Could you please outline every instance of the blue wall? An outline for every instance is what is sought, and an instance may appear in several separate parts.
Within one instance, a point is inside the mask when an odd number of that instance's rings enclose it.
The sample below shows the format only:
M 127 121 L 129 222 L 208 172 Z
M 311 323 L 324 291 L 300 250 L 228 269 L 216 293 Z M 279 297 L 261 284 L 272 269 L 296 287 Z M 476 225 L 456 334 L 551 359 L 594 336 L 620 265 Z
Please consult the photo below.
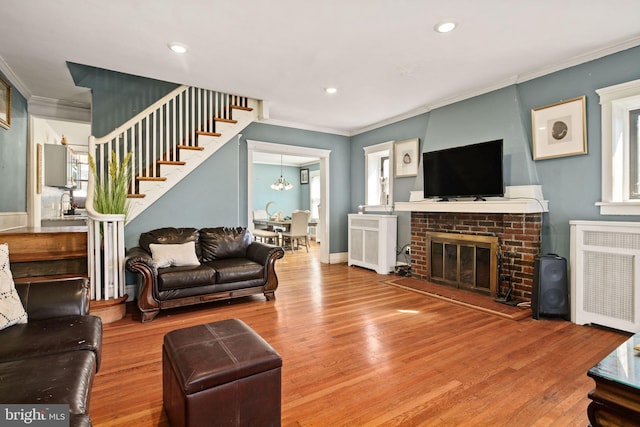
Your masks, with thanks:
M 583 64 L 443 107 L 410 119 L 352 137 L 351 142 L 352 169 L 351 176 L 351 210 L 355 211 L 358 205 L 364 203 L 365 192 L 363 147 L 391 140 L 400 140 L 420 136 L 422 152 L 502 138 L 505 142 L 505 185 L 541 184 L 545 198 L 549 201 L 549 213 L 543 216 L 543 253 L 554 252 L 568 258 L 570 249 L 569 234 L 569 220 L 638 221 L 638 216 L 601 216 L 595 204 L 601 198 L 601 122 L 599 100 L 596 89 L 640 78 L 640 46 Z M 562 158 L 537 161 L 532 160 L 531 109 L 583 95 L 587 96 L 587 114 L 588 154 Z M 394 201 L 408 201 L 408 190 L 422 190 L 422 179 L 420 174 L 415 178 L 394 178 Z M 398 213 L 398 248 L 410 241 L 409 219 L 405 213 Z
M 239 164 L 238 144 L 232 140 L 219 149 L 217 153 L 181 181 L 149 208 L 125 225 L 125 244 L 127 248 L 137 246 L 139 235 L 143 232 L 162 227 L 193 227 L 197 228 L 221 226 L 246 226 L 246 203 L 242 204 L 237 190 L 240 169 L 246 171 L 246 166 Z M 246 165 L 246 147 L 244 161 Z M 246 179 L 242 188 L 246 188 Z M 247 195 L 245 190 L 242 194 Z
M 543 241 L 543 252 L 554 252 L 569 258 L 569 220 L 638 221 L 638 216 L 601 216 L 595 203 L 601 200 L 601 114 L 598 95 L 594 91 L 601 88 L 633 80 L 640 79 L 640 46 L 520 84 L 518 89 L 529 145 L 532 146 L 530 109 L 579 96 L 586 95 L 586 113 L 588 154 L 562 158 L 536 161 L 535 166 L 545 197 L 549 202 L 549 213 L 544 216 Z
M 76 86 L 92 88 L 92 135 L 96 137 L 104 136 L 179 86 L 178 84 L 161 81 L 73 63 L 66 63 Z
M 299 209 L 303 209 L 302 198 L 303 191 L 309 187 L 299 185 L 299 167 L 283 166 L 282 171 L 283 177 L 294 186 L 290 190 L 280 191 L 271 189 L 270 185 L 278 179 L 281 173 L 280 166 L 260 164 L 254 164 L 252 173 L 253 179 L 253 198 L 252 203 L 253 209 L 264 209 L 268 202 L 272 202 L 269 209 L 269 213 L 282 212 L 282 216 L 290 216 L 293 210 Z
M 364 146 L 419 137 L 421 152 L 501 138 L 505 141 L 505 185 L 541 184 L 551 212 L 544 215 L 543 252 L 554 252 L 569 258 L 569 220 L 577 219 L 637 221 L 637 217 L 600 216 L 594 203 L 600 199 L 600 110 L 595 89 L 640 78 L 640 46 L 529 81 L 436 109 L 417 116 L 351 137 L 255 123 L 243 130 L 241 143 L 230 143 L 126 227 L 127 248 L 135 244 L 140 232 L 161 226 L 246 225 L 247 198 L 246 139 L 330 150 L 330 180 L 331 253 L 345 252 L 347 248 L 347 214 L 357 210 L 357 206 L 364 203 Z M 587 96 L 588 155 L 538 161 L 532 161 L 531 109 L 583 95 Z M 95 125 L 110 130 L 118 122 L 108 110 L 132 105 L 143 108 L 142 102 L 126 100 L 127 96 L 153 98 L 156 93 L 153 81 L 144 81 L 149 87 L 140 94 L 118 90 L 114 97 L 98 75 L 94 73 L 92 84 L 106 89 L 94 92 L 94 105 L 101 113 L 94 113 Z M 394 201 L 408 201 L 410 190 L 421 190 L 422 182 L 420 173 L 418 177 L 394 178 Z M 410 241 L 409 214 L 399 213 L 398 248 Z M 170 90 L 173 86 L 162 82 L 157 89 L 158 97 Z M 294 184 L 298 182 L 297 175 L 290 178 Z M 130 80 L 121 75 L 117 79 Z
M 27 136 L 28 125 L 27 104 L 25 99 L 12 85 L 11 92 L 11 126 L 8 130 L 0 126 L 0 212 L 27 212 L 27 153 L 28 141 Z M 11 85 L 5 75 L 0 73 L 4 81 Z
M 283 166 L 283 177 L 294 186 L 291 190 L 279 191 L 271 189 L 270 185 L 279 178 L 281 171 L 280 166 L 273 165 L 257 164 L 254 165 L 252 174 L 253 180 L 253 198 L 252 203 L 253 209 L 264 209 L 267 203 L 272 202 L 269 209 L 270 214 L 278 211 L 282 212 L 283 216 L 290 216 L 293 210 L 301 209 L 306 210 L 310 209 L 309 185 L 304 184 L 300 184 L 300 169 L 309 169 L 309 171 L 319 170 L 319 163 L 301 167 Z
M 396 123 L 369 131 L 352 137 L 350 150 L 351 162 L 350 180 L 351 198 L 350 213 L 356 213 L 359 205 L 365 204 L 365 162 L 364 147 L 390 141 L 400 141 L 415 138 L 420 138 L 420 147 L 424 146 L 425 135 L 430 115 L 426 113 Z M 410 191 L 421 186 L 421 174 L 416 177 L 409 177 L 393 178 L 393 195 L 394 201 L 409 201 Z M 401 247 L 410 242 L 410 213 L 402 212 L 394 212 L 398 217 L 398 235 L 396 249 Z
M 351 161 L 349 137 L 337 135 L 258 123 L 252 123 L 242 131 L 243 139 L 297 146 L 322 149 L 331 151 L 329 159 L 330 191 L 330 207 L 329 211 L 330 219 L 330 253 L 347 252 L 347 215 L 350 211 L 350 203 L 351 195 L 349 189 Z M 245 180 L 244 189 L 246 189 L 246 169 L 239 171 Z M 244 143 L 241 151 L 244 155 L 246 164 L 246 146 Z M 246 193 L 245 195 L 245 212 L 246 210 Z M 293 183 L 299 182 L 297 177 Z

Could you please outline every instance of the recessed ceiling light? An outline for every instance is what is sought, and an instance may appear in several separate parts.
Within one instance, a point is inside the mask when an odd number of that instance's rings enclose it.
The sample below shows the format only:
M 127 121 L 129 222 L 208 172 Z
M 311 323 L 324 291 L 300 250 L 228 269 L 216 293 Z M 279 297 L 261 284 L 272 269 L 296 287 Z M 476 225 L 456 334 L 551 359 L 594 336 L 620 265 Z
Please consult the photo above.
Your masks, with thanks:
M 333 94 L 337 93 L 337 88 L 333 87 L 328 87 L 324 89 L 327 94 Z
M 181 43 L 175 42 L 173 42 L 169 44 L 169 48 L 174 52 L 176 53 L 183 54 L 187 52 L 189 48 L 185 45 Z
M 455 29 L 457 25 L 456 23 L 449 21 L 445 21 L 447 22 L 441 22 L 435 25 L 434 30 L 439 33 L 446 33 L 451 31 Z

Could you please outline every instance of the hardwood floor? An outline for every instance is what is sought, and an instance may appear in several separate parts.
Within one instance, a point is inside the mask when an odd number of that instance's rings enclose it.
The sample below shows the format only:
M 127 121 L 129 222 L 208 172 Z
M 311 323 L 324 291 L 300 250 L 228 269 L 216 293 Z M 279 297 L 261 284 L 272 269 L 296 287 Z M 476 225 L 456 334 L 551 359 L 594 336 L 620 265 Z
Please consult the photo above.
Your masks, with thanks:
M 236 301 L 163 311 L 153 322 L 142 324 L 136 312 L 104 327 L 102 366 L 93 385 L 90 412 L 95 426 L 168 426 L 162 407 L 161 348 L 164 334 L 171 330 L 233 317 L 242 319 L 273 346 L 283 358 L 282 381 L 282 426 L 391 426 L 395 425 L 496 426 L 587 426 L 587 394 L 594 384 L 586 375 L 587 370 L 628 338 L 628 334 L 575 324 L 558 319 L 510 320 L 384 284 L 390 278 L 357 267 L 319 264 L 318 246 L 312 241 L 312 252 L 287 253 L 276 267 L 280 282 L 275 302 L 268 302 L 262 297 L 251 297 Z

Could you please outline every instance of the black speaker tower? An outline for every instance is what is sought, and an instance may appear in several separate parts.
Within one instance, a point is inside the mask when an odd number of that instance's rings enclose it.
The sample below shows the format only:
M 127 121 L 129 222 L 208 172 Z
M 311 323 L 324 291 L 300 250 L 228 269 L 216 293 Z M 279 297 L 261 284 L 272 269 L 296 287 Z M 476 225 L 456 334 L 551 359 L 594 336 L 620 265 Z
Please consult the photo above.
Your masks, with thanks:
M 569 309 L 566 259 L 555 254 L 537 255 L 534 261 L 534 276 L 531 305 L 533 318 L 537 319 L 544 316 L 569 318 Z

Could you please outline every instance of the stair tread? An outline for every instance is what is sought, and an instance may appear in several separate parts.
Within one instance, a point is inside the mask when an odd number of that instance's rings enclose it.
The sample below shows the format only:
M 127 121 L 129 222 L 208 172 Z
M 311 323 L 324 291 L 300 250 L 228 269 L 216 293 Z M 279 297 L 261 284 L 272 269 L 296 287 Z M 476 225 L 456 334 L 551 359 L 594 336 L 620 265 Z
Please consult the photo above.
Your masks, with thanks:
M 221 133 L 214 132 L 200 131 L 196 131 L 196 134 L 199 135 L 212 136 L 217 137 L 221 136 Z
M 177 148 L 179 149 L 196 150 L 200 151 L 204 150 L 204 147 L 194 146 L 182 145 L 178 145 Z
M 186 162 L 184 161 L 173 161 L 159 160 L 158 159 L 157 164 L 166 165 L 186 165 Z
M 247 111 L 253 111 L 253 108 L 249 107 L 240 106 L 236 105 L 231 105 L 230 108 L 235 109 L 237 109 Z
M 237 120 L 224 118 L 216 117 L 215 116 L 214 121 L 216 121 L 220 122 L 236 124 L 237 122 Z
M 139 181 L 166 181 L 167 178 L 165 177 L 152 177 L 136 176 L 136 178 L 135 179 Z
M 129 193 L 127 196 L 127 198 L 143 198 L 147 196 L 144 194 L 137 194 Z

